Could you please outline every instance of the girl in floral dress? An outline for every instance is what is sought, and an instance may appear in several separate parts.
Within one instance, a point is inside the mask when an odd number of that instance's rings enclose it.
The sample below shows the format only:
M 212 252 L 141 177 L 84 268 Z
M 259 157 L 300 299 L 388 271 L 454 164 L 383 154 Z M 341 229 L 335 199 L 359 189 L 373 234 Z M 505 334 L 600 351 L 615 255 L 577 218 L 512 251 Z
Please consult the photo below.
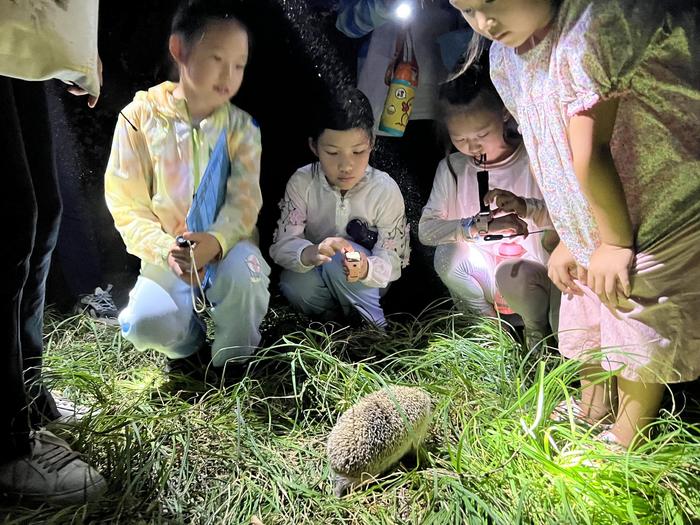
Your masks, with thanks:
M 629 0 L 451 0 L 476 32 L 472 56 L 478 56 L 479 37 L 494 40 L 490 50 L 491 76 L 504 102 L 519 123 L 535 175 L 561 241 L 549 260 L 549 275 L 565 295 L 561 305 L 559 347 L 564 356 L 582 361 L 582 397 L 573 408 L 575 414 L 590 421 L 610 420 L 615 424 L 600 438 L 628 448 L 656 417 L 666 383 L 689 381 L 700 376 L 700 152 L 700 62 L 697 5 L 679 0 L 644 2 Z M 595 378 L 604 370 L 614 373 L 613 389 Z

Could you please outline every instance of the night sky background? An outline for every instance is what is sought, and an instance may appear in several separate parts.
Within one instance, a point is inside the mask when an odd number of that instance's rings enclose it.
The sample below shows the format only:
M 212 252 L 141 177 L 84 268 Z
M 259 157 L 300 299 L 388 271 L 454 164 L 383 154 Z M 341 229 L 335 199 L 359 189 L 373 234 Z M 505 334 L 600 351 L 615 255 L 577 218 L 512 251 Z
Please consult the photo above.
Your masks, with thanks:
M 48 83 L 50 115 L 56 147 L 56 160 L 64 207 L 63 223 L 49 283 L 48 300 L 65 310 L 74 304 L 79 293 L 91 293 L 95 287 L 113 283 L 117 306 L 123 306 L 138 273 L 139 260 L 127 254 L 104 202 L 102 179 L 110 150 L 112 135 L 119 111 L 132 100 L 134 93 L 173 77 L 167 49 L 170 21 L 177 2 L 170 0 L 129 0 L 120 2 L 101 2 L 99 48 L 104 67 L 104 86 L 97 108 L 89 110 L 84 99 L 67 94 L 61 82 Z M 263 144 L 261 181 L 264 203 L 258 223 L 262 253 L 269 259 L 268 249 L 279 213 L 277 204 L 283 195 L 286 182 L 295 169 L 315 160 L 308 148 L 306 126 L 320 91 L 355 82 L 357 49 L 363 41 L 347 38 L 335 28 L 334 2 L 307 0 L 232 0 L 232 4 L 249 27 L 253 36 L 252 54 L 242 87 L 232 102 L 254 116 L 261 126 Z M 387 313 L 402 311 L 418 313 L 432 300 L 447 294 L 432 268 L 432 251 L 417 242 L 417 225 L 421 209 L 428 197 L 435 171 L 419 173 L 398 154 L 398 139 L 378 140 L 371 164 L 389 173 L 401 186 L 412 231 L 411 263 L 399 281 L 393 284 L 384 301 Z M 275 302 L 278 268 L 273 273 L 273 306 Z

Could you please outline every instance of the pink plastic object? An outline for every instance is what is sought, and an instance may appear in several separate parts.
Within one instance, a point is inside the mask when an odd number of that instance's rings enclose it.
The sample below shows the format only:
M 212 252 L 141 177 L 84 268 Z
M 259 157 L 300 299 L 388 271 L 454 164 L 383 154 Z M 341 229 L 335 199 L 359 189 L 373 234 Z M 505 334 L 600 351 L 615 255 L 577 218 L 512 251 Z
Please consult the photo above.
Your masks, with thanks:
M 497 264 L 499 264 L 503 261 L 508 259 L 519 258 L 527 251 L 519 244 L 514 242 L 503 242 L 498 246 Z M 494 306 L 497 311 L 502 314 L 511 314 L 515 313 L 509 306 L 498 290 L 496 292 L 494 299 Z
M 512 242 L 504 242 L 499 245 L 498 250 L 499 259 L 504 259 L 522 256 L 525 252 L 525 250 L 520 244 Z

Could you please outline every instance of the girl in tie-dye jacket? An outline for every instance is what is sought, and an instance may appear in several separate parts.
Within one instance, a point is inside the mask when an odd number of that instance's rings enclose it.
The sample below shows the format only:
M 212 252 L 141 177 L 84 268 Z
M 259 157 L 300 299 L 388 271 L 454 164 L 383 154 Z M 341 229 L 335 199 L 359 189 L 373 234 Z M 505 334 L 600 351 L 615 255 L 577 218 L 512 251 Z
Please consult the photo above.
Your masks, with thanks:
M 216 335 L 212 348 L 212 364 L 221 368 L 230 359 L 242 359 L 250 355 L 261 339 L 258 328 L 267 308 L 269 268 L 255 243 L 251 241 L 262 202 L 259 179 L 261 145 L 259 128 L 251 116 L 228 102 L 241 86 L 248 53 L 248 32 L 244 25 L 230 13 L 223 3 L 188 2 L 175 15 L 169 49 L 180 70 L 180 81 L 163 83 L 137 94 L 118 119 L 105 178 L 105 189 L 107 204 L 128 251 L 141 259 L 141 271 L 128 305 L 119 316 L 123 335 L 139 349 L 152 348 L 163 352 L 179 364 L 206 364 L 209 360 L 203 324 L 193 311 L 193 299 L 199 292 L 196 274 L 202 276 L 205 265 L 214 266 L 214 277 L 205 293 L 211 303 Z M 187 232 L 186 216 L 217 139 L 225 129 L 232 168 L 225 199 L 216 219 L 207 232 Z M 193 246 L 180 247 L 176 241 L 180 234 Z

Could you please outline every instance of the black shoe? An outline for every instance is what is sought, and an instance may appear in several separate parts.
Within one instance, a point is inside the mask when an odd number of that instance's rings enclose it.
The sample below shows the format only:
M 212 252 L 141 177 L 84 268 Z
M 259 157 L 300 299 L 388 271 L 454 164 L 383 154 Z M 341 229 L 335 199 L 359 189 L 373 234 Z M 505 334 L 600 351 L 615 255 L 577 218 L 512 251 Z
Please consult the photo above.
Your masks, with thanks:
M 188 357 L 176 359 L 168 359 L 165 369 L 168 379 L 164 389 L 171 391 L 199 389 L 218 385 L 219 377 L 211 363 L 211 349 L 209 345 L 205 345 L 196 352 Z
M 225 364 L 224 367 L 216 367 L 215 369 L 219 379 L 220 388 L 226 388 L 234 386 L 241 382 L 246 377 L 249 367 L 247 362 L 236 362 L 230 361 Z

